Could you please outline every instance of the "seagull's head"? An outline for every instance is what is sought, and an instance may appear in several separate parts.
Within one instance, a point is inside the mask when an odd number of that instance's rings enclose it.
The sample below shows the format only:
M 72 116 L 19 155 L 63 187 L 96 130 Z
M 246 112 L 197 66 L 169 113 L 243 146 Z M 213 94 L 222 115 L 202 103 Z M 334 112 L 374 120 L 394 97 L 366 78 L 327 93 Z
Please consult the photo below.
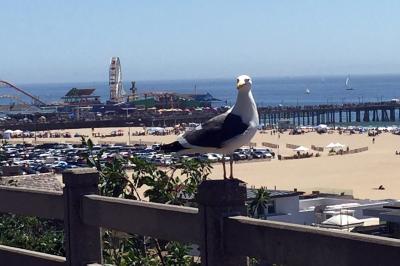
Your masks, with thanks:
M 236 82 L 237 89 L 240 91 L 250 91 L 252 83 L 252 81 L 250 77 L 246 75 L 240 75 L 239 77 L 238 75 Z

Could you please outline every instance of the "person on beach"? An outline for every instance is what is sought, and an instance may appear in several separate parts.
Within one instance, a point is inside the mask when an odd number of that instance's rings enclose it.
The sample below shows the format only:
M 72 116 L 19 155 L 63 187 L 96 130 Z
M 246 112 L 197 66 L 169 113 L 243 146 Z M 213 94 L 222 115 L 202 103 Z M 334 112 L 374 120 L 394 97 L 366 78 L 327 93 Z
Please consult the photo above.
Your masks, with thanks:
M 373 138 L 372 141 L 373 145 L 375 142 L 375 138 Z

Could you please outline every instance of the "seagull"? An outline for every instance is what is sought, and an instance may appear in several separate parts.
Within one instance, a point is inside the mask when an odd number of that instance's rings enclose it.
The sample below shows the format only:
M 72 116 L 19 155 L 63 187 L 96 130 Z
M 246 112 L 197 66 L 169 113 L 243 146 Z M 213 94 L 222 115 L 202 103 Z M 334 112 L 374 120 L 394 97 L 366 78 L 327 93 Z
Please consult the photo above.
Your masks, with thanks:
M 256 133 L 259 125 L 259 121 L 257 109 L 251 90 L 252 82 L 251 78 L 246 75 L 237 76 L 236 85 L 238 93 L 235 105 L 226 112 L 214 117 L 197 127 L 192 131 L 188 131 L 179 136 L 177 140 L 169 144 L 161 145 L 160 149 L 165 152 L 175 152 L 179 155 L 201 153 L 218 153 L 223 154 L 222 160 L 223 170 L 223 178 L 226 179 L 225 154 L 232 154 L 234 150 L 248 144 Z M 230 156 L 230 178 L 233 179 L 233 157 Z

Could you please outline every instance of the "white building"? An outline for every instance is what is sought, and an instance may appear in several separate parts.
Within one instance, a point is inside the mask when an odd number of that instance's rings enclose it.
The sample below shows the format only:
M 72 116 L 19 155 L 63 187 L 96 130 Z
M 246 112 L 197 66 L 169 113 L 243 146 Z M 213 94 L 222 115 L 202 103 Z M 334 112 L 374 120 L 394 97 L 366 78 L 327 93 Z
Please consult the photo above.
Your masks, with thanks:
M 332 229 L 344 231 L 352 231 L 354 228 L 362 226 L 366 226 L 379 225 L 379 218 L 370 218 L 358 219 L 353 216 L 348 214 L 344 214 L 340 213 L 335 215 L 324 221 L 319 224 L 315 225 L 318 227 L 330 229 Z
M 305 199 L 299 199 L 304 192 L 279 190 L 268 190 L 270 198 L 270 202 L 265 211 L 266 219 L 276 221 L 307 225 L 323 224 L 323 222 L 337 215 L 348 215 L 358 219 L 358 222 L 367 225 L 378 223 L 380 221 L 376 219 L 369 221 L 367 216 L 363 215 L 363 210 L 371 208 L 378 208 L 387 205 L 393 204 L 393 200 L 384 200 L 380 201 L 376 200 L 364 200 L 354 199 L 336 196 L 328 196 Z M 255 195 L 255 189 L 248 189 L 248 200 L 250 201 Z M 349 218 L 348 221 L 352 220 L 353 222 L 354 219 Z

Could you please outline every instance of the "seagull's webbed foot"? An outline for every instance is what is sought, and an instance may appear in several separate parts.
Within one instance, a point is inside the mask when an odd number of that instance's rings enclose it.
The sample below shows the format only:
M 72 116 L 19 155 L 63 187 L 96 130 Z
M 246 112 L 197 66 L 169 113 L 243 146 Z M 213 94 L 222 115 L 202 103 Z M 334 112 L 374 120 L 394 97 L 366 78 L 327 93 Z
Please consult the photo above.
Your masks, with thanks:
M 231 153 L 230 158 L 230 176 L 229 177 L 230 179 L 234 179 L 233 174 L 233 157 Z
M 223 156 L 222 160 L 221 160 L 223 168 L 223 178 L 224 180 L 227 179 L 226 174 L 225 157 Z

